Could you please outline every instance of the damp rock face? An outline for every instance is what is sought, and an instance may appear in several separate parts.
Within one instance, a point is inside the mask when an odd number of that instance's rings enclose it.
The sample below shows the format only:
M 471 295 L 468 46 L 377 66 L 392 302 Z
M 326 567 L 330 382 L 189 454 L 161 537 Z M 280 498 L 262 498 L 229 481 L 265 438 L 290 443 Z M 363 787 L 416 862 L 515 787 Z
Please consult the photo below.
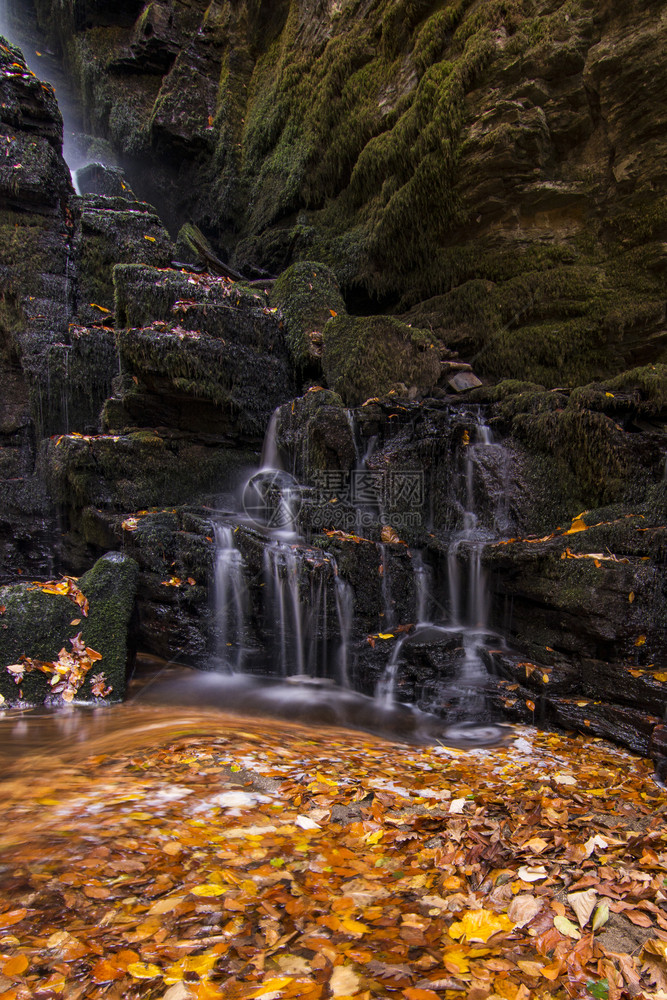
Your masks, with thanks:
M 659 359 L 665 350 L 664 276 L 666 267 L 664 170 L 667 116 L 664 21 L 654 0 L 599 7 L 585 0 L 498 5 L 414 6 L 391 0 L 361 14 L 352 4 L 321 9 L 289 1 L 212 6 L 206 1 L 116 5 L 102 14 L 88 5 L 58 6 L 36 0 L 38 21 L 78 87 L 92 129 L 113 145 L 138 195 L 157 205 L 174 232 L 184 220 L 193 220 L 241 266 L 257 266 L 277 274 L 296 261 L 316 260 L 331 267 L 345 294 L 375 300 L 474 360 L 477 376 L 523 378 L 551 387 L 578 385 Z
M 52 694 L 51 675 L 37 670 L 16 672 L 22 656 L 39 661 L 56 661 L 62 648 L 71 653 L 74 648 L 69 641 L 79 635 L 82 644 L 100 654 L 76 691 L 76 699 L 87 701 L 98 699 L 120 701 L 124 695 L 130 652 L 130 625 L 135 603 L 139 568 L 132 559 L 117 552 L 110 552 L 98 560 L 88 572 L 78 580 L 76 593 L 88 601 L 86 616 L 81 604 L 55 593 L 44 592 L 37 584 L 18 584 L 0 588 L 0 601 L 4 609 L 0 634 L 0 691 L 4 704 L 58 702 L 59 698 Z M 101 694 L 95 696 L 92 691 L 92 678 L 98 674 L 102 674 Z

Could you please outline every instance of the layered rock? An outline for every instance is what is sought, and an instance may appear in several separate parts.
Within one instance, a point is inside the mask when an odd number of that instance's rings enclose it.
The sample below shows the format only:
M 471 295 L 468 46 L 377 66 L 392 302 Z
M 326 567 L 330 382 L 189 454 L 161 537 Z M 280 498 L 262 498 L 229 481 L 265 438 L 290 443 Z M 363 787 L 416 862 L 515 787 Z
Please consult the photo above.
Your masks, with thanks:
M 126 5 L 109 15 L 78 1 L 65 11 L 37 0 L 42 27 L 61 50 L 95 128 L 115 146 L 135 186 L 176 220 L 193 217 L 242 265 L 259 265 L 275 273 L 297 259 L 315 259 L 331 265 L 351 302 L 374 295 L 469 356 L 488 374 L 569 387 L 665 357 L 665 130 L 664 3 L 648 0 L 599 6 L 587 0 L 537 0 L 506 4 L 407 4 L 400 0 L 381 0 L 360 11 L 354 3 L 331 4 L 322 9 L 285 0 L 279 4 L 186 2 Z

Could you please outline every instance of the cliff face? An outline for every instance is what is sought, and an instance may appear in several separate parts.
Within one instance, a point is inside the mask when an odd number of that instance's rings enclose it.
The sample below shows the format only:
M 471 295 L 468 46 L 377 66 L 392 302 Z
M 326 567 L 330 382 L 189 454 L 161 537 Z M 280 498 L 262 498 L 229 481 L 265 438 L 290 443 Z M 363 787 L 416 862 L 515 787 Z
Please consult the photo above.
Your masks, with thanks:
M 667 5 L 661 0 L 487 0 L 268 0 L 131 2 L 110 6 L 79 0 L 60 6 L 35 0 L 41 25 L 61 49 L 79 88 L 90 130 L 109 139 L 138 192 L 159 206 L 172 227 L 191 217 L 240 265 L 254 264 L 277 272 L 299 257 L 331 263 L 352 305 L 370 296 L 416 325 L 426 325 L 490 377 L 525 377 L 548 386 L 574 385 L 666 358 L 665 277 L 667 270 Z

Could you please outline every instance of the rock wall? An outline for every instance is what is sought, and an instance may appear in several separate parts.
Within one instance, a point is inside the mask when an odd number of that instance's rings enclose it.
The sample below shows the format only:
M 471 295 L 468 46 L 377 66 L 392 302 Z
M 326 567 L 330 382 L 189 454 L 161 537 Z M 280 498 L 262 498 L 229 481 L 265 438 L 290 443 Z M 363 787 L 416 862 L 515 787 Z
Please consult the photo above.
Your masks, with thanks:
M 427 326 L 489 376 L 527 379 L 549 386 L 573 386 L 665 358 L 665 291 L 667 216 L 667 72 L 663 55 L 667 37 L 665 0 L 517 0 L 483 3 L 472 0 L 283 0 L 279 2 L 182 0 L 115 5 L 113 12 L 80 0 L 57 6 L 34 0 L 42 29 L 61 52 L 81 96 L 89 128 L 109 141 L 138 191 L 156 204 L 174 232 L 187 217 L 200 223 L 225 255 L 233 254 L 239 266 L 257 265 L 277 273 L 296 259 L 316 259 L 332 265 L 350 302 L 367 305 L 369 296 L 419 326 Z
M 383 629 L 391 573 L 395 620 L 407 629 L 417 615 L 417 584 L 410 549 L 423 552 L 440 595 L 447 595 L 448 545 L 465 520 L 460 491 L 467 449 L 483 416 L 505 448 L 486 456 L 469 476 L 480 523 L 493 541 L 482 557 L 489 584 L 489 627 L 508 644 L 488 652 L 489 698 L 507 718 L 546 720 L 613 737 L 641 752 L 664 756 L 664 664 L 667 659 L 664 472 L 667 368 L 664 363 L 663 189 L 658 44 L 664 25 L 660 4 L 596 7 L 587 3 L 409 4 L 149 4 L 45 6 L 36 9 L 78 81 L 90 126 L 115 145 L 133 184 L 113 173 L 114 193 L 75 195 L 61 153 L 62 124 L 52 91 L 28 72 L 18 50 L 0 46 L 1 160 L 0 444 L 2 577 L 52 574 L 54 566 L 82 573 L 106 550 L 123 547 L 140 566 L 138 641 L 155 654 L 204 663 L 211 652 L 215 509 L 257 459 L 270 414 L 279 406 L 278 443 L 295 473 L 312 491 L 322 473 L 350 474 L 373 438 L 372 470 L 422 472 L 429 515 L 399 540 L 383 535 L 380 513 L 361 539 L 341 535 L 306 501 L 301 523 L 314 567 L 332 557 L 354 594 L 353 677 L 358 687 L 372 692 L 391 647 L 367 642 Z M 160 217 L 175 227 L 186 215 L 202 223 L 222 256 L 233 252 L 248 274 L 303 258 L 270 289 L 170 265 L 176 249 Z M 458 640 L 408 643 L 398 691 L 431 708 L 439 677 L 453 675 L 463 653 Z M 239 535 L 259 581 L 264 558 L 261 531 Z M 463 401 L 451 390 L 453 372 L 478 385 Z M 400 315 L 367 315 L 371 295 Z M 654 127 L 646 127 L 645 101 L 655 101 Z M 153 191 L 162 211 L 133 197 Z

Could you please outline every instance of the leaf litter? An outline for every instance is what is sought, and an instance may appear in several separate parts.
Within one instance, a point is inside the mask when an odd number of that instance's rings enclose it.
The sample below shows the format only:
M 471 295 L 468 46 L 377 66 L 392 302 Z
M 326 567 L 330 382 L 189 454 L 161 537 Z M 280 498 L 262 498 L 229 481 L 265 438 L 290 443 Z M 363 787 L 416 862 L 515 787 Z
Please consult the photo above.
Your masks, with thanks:
M 443 747 L 411 747 L 339 730 L 314 731 L 285 723 L 222 718 L 191 733 L 174 723 L 172 736 L 158 730 L 138 748 L 124 731 L 110 750 L 104 742 L 86 759 L 81 749 L 26 757 L 0 783 L 5 819 L 0 837 L 0 996 L 1 1000 L 129 998 L 259 1000 L 392 997 L 508 1000 L 647 997 L 663 1000 L 667 994 L 667 795 L 653 780 L 650 764 L 600 742 L 526 730 L 506 747 L 464 752 Z

